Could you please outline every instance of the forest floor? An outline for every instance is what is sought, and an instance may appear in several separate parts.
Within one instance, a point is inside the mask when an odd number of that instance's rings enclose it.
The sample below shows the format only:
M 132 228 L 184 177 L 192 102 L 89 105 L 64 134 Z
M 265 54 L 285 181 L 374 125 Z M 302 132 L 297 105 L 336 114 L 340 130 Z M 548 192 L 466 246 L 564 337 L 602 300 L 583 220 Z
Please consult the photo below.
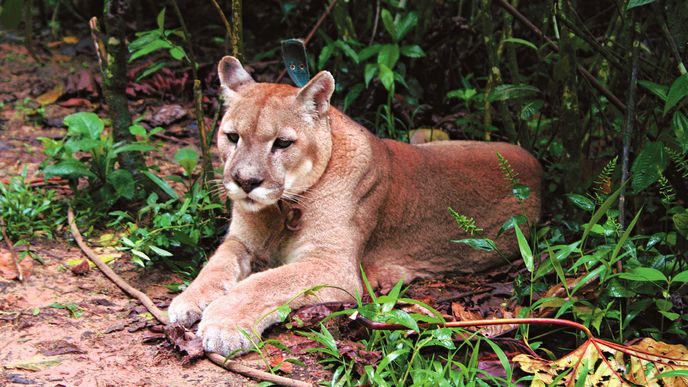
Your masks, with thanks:
M 32 253 L 22 263 L 25 279 L 18 282 L 5 243 L 0 244 L 0 385 L 101 386 L 119 386 L 250 385 L 256 382 L 222 369 L 206 360 L 188 361 L 162 338 L 151 317 L 140 304 L 127 296 L 95 269 L 76 274 L 67 266 L 69 261 L 85 259 L 63 224 L 55 240 L 36 238 L 19 249 Z M 12 43 L 0 43 L 0 179 L 5 183 L 25 170 L 29 180 L 42 181 L 37 173 L 43 157 L 40 137 L 61 138 L 66 132 L 61 119 L 75 111 L 95 111 L 102 117 L 106 115 L 98 92 L 96 63 L 87 54 L 91 48 L 89 39 L 79 41 L 59 42 L 39 54 L 45 61 L 37 64 L 23 47 Z M 448 316 L 461 319 L 491 315 L 507 316 L 502 306 L 513 292 L 510 282 L 516 272 L 512 267 L 476 278 L 428 281 L 414 285 L 406 294 L 429 303 Z M 177 148 L 193 144 L 196 138 L 190 101 L 169 103 L 170 95 L 165 93 L 178 87 L 164 74 L 143 84 L 131 84 L 130 92 L 132 112 L 150 125 L 166 127 L 159 139 L 163 144 L 161 155 L 154 162 L 164 170 L 178 168 L 171 158 Z M 166 307 L 174 296 L 164 285 L 180 281 L 179 277 L 161 268 L 143 270 L 131 263 L 130 257 L 106 243 L 99 243 L 96 231 L 87 240 L 100 255 L 112 255 L 115 259 L 109 264 L 131 284 L 151 296 L 160 307 Z M 292 378 L 315 382 L 326 379 L 330 373 L 317 364 L 317 357 L 301 352 L 316 343 L 282 328 L 270 330 L 267 337 L 280 339 L 291 351 L 291 355 L 272 347 L 267 352 L 267 358 L 273 367 L 288 357 L 298 358 L 302 365 L 284 363 L 280 368 L 281 373 Z M 341 349 L 362 361 L 375 361 L 375 354 L 365 353 L 351 340 L 362 331 L 344 318 L 330 321 L 328 327 L 341 323 L 335 334 Z M 320 306 L 301 311 L 298 319 L 313 323 L 332 309 Z M 259 356 L 254 353 L 243 357 L 242 361 L 257 368 L 266 369 Z M 489 369 L 488 359 L 480 364 Z

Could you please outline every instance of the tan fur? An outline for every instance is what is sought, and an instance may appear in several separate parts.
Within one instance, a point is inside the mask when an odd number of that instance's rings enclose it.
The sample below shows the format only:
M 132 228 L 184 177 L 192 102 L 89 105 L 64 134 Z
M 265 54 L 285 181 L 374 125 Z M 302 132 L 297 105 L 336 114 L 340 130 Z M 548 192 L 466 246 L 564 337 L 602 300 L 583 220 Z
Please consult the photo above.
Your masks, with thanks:
M 200 319 L 198 331 L 207 350 L 226 354 L 235 350 L 249 347 L 249 340 L 239 330 L 259 334 L 277 320 L 276 308 L 307 288 L 323 284 L 361 293 L 360 264 L 375 287 L 387 288 L 401 279 L 407 281 L 455 272 L 475 272 L 506 262 L 496 254 L 481 252 L 450 241 L 470 237 L 458 228 L 448 211 L 448 206 L 476 220 L 486 236 L 494 238 L 501 225 L 514 214 L 525 214 L 533 223 L 539 219 L 541 170 L 537 161 L 523 149 L 510 144 L 463 141 L 448 141 L 416 146 L 378 138 L 328 104 L 335 85 L 328 72 L 320 72 L 302 90 L 284 85 L 254 83 L 235 58 L 225 56 L 218 66 L 227 106 L 217 141 L 225 163 L 224 181 L 234 205 L 229 234 L 194 282 L 169 307 L 170 320 L 189 325 Z M 514 197 L 499 168 L 496 152 L 501 153 L 517 172 L 522 183 L 531 187 L 531 197 L 521 204 Z M 315 296 L 301 297 L 291 302 L 292 308 L 317 302 L 349 300 L 349 294 L 334 288 L 325 288 Z M 233 179 L 237 176 L 262 180 L 261 186 L 246 194 Z M 496 239 L 500 250 L 512 253 L 516 250 L 515 237 L 511 231 Z M 272 149 L 274 139 L 287 137 L 296 141 L 286 149 Z M 270 263 L 274 268 L 251 274 L 250 267 L 258 261 Z M 241 138 L 235 146 L 228 140 L 227 133 L 237 133 Z

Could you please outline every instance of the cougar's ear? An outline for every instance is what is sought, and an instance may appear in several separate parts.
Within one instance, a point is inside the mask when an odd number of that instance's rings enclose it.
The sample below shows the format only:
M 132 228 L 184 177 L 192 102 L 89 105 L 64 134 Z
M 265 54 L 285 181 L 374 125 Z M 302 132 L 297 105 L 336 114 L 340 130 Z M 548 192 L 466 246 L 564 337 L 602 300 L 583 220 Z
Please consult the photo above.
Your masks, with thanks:
M 304 105 L 308 113 L 316 115 L 322 118 L 326 115 L 330 104 L 330 99 L 333 93 L 335 86 L 335 82 L 333 76 L 327 71 L 321 71 L 312 78 L 298 93 L 297 100 Z
M 236 58 L 231 56 L 225 56 L 220 61 L 218 65 L 218 73 L 221 85 L 222 92 L 224 101 L 228 101 L 232 99 L 236 96 L 236 92 L 239 87 L 245 84 L 254 83 L 253 79 Z

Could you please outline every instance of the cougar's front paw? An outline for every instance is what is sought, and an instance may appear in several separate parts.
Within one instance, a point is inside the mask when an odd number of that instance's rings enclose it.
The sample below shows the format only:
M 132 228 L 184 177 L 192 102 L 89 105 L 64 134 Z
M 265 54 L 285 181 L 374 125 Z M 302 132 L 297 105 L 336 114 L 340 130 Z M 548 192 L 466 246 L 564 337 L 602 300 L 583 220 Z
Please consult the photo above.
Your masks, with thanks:
M 184 326 L 190 326 L 201 318 L 202 311 L 197 302 L 184 294 L 175 297 L 168 308 L 168 315 L 171 323 L 178 323 Z
M 206 351 L 215 352 L 225 356 L 230 354 L 237 355 L 245 352 L 253 346 L 249 337 L 254 337 L 250 324 L 245 321 L 242 322 L 241 315 L 227 305 L 226 300 L 220 298 L 208 306 L 203 313 L 202 319 L 198 326 L 197 334 L 202 338 L 203 346 Z

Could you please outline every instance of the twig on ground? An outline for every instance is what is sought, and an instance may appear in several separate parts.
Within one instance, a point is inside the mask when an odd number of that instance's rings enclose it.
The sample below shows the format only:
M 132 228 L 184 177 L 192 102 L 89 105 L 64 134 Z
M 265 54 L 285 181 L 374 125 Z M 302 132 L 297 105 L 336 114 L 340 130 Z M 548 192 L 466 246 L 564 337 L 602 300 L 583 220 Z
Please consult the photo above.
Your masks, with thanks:
M 304 47 L 306 47 L 324 20 L 330 13 L 336 4 L 338 0 L 333 0 L 325 11 L 318 20 L 314 26 L 306 37 L 303 42 Z M 283 69 L 279 75 L 275 83 L 280 83 L 284 77 L 286 73 L 286 69 Z
M 126 293 L 141 302 L 152 315 L 160 322 L 165 325 L 171 325 L 165 315 L 152 301 L 147 295 L 131 286 L 118 275 L 98 257 L 92 249 L 86 245 L 75 223 L 74 213 L 71 207 L 68 210 L 68 220 L 72 234 L 80 248 L 87 256 L 106 276 Z M 214 363 L 230 371 L 258 380 L 267 381 L 281 385 L 297 387 L 311 387 L 313 384 L 273 374 L 244 365 L 232 360 L 228 360 L 223 356 L 219 354 L 210 352 L 206 352 L 206 356 Z M 188 333 L 190 338 L 194 337 L 193 333 Z
M 0 217 L 0 229 L 4 240 L 7 246 L 11 256 L 14 264 L 17 271 L 17 278 L 21 283 L 23 280 L 23 274 L 21 268 L 19 264 L 19 258 L 13 245 L 7 234 L 6 230 L 6 226 L 4 218 Z

